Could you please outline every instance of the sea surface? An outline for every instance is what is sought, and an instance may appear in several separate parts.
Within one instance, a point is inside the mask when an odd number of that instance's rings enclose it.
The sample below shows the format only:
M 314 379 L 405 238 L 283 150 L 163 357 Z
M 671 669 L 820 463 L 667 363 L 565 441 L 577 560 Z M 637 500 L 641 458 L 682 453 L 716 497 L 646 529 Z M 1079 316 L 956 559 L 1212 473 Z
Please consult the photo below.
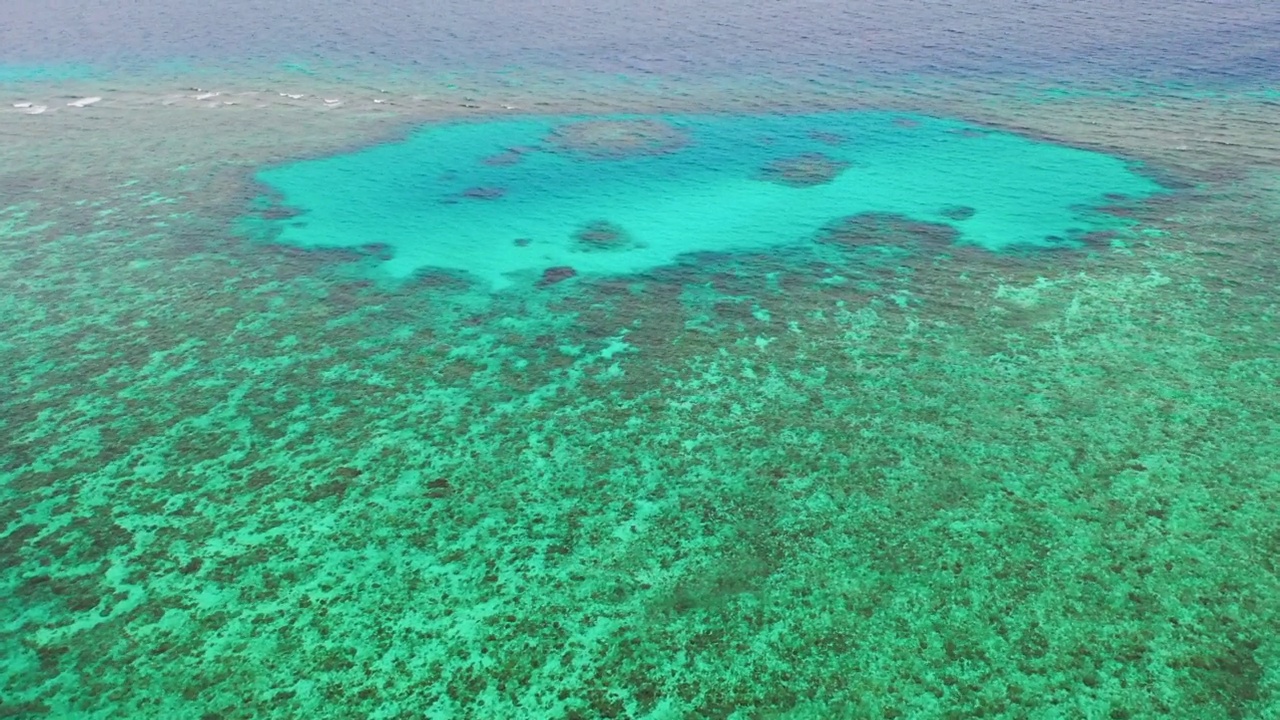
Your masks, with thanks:
M 480 3 L 16 0 L 0 18 L 0 718 L 840 719 L 845 718 L 1275 718 L 1280 703 L 1280 4 L 1258 0 L 924 0 Z

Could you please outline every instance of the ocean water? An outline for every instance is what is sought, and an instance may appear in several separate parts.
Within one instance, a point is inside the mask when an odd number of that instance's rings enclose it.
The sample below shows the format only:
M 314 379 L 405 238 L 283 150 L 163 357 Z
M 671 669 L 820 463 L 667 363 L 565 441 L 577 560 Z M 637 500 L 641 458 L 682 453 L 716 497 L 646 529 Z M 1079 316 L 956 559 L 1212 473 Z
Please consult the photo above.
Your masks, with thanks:
M 1123 160 L 927 117 L 861 112 L 823 115 L 556 118 L 429 127 L 401 143 L 265 170 L 256 177 L 297 213 L 281 224 L 276 241 L 308 248 L 386 245 L 385 274 L 398 279 L 432 267 L 470 275 L 491 286 L 506 286 L 522 273 L 535 277 L 549 267 L 570 267 L 587 276 L 628 276 L 672 264 L 683 255 L 772 249 L 815 242 L 828 226 L 850 217 L 884 213 L 953 230 L 943 244 L 963 243 L 997 252 L 1010 246 L 1054 247 L 1113 226 L 1114 217 L 1088 211 L 1113 199 L 1151 196 L 1160 186 L 1126 167 Z M 586 238 L 595 224 L 605 224 L 616 237 Z
M 16 4 L 0 22 L 0 609 L 0 716 L 23 718 L 1126 718 L 1270 718 L 1280 714 L 1280 215 L 1280 6 L 1253 0 L 768 3 L 309 4 L 164 2 Z

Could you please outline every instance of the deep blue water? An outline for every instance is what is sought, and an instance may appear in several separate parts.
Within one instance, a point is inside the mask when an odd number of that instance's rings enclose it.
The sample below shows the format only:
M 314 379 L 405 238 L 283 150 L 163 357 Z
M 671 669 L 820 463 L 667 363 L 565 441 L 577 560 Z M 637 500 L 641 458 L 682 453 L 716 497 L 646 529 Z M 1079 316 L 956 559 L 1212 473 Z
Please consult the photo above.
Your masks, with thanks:
M 556 0 L 537 2 L 430 3 L 404 1 L 285 3 L 262 0 L 170 0 L 148 3 L 8 2 L 0 29 L 0 64 L 82 61 L 110 68 L 186 59 L 201 65 L 244 65 L 298 62 L 355 67 L 392 67 L 430 72 L 493 70 L 513 67 L 615 73 L 681 75 L 760 73 L 835 79 L 883 73 L 1001 74 L 1062 81 L 1122 79 L 1158 82 L 1274 81 L 1280 62 L 1280 4 L 1263 0 L 1092 0 L 1024 2 L 1020 0 L 896 2 L 892 0 L 770 2 L 729 0 L 644 2 Z

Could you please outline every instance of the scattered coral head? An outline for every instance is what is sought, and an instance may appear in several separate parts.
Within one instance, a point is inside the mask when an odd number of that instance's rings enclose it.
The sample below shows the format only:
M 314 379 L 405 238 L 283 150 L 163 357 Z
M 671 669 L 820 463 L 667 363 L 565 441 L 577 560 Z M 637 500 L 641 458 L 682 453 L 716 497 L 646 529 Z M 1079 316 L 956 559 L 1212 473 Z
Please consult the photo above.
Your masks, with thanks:
M 537 148 L 529 146 L 512 146 L 498 153 L 482 158 L 481 163 L 488 166 L 508 166 L 517 164 L 521 162 L 527 154 L 537 151 Z
M 977 212 L 974 208 L 967 206 L 949 206 L 942 209 L 941 214 L 948 219 L 956 221 L 963 221 L 972 218 Z
M 921 245 L 936 246 L 952 245 L 958 239 L 959 233 L 952 225 L 919 221 L 900 214 L 885 212 L 866 212 L 839 219 L 829 224 L 819 232 L 817 242 L 853 247 L 882 245 L 899 246 Z
M 559 127 L 552 131 L 546 139 L 554 150 L 584 155 L 596 159 L 623 159 L 632 157 L 667 154 L 679 151 L 689 143 L 688 135 L 683 130 L 662 121 L 651 119 L 629 120 L 596 120 L 571 123 Z
M 850 163 L 819 153 L 806 153 L 801 155 L 778 159 L 765 166 L 761 171 L 761 179 L 791 187 L 803 188 L 816 186 L 828 183 L 850 167 Z
M 586 224 L 573 235 L 579 249 L 589 251 L 616 250 L 625 249 L 633 244 L 628 233 L 618 225 L 605 220 L 597 220 Z
M 492 187 L 476 186 L 467 188 L 460 192 L 447 196 L 440 201 L 445 204 L 454 204 L 460 201 L 469 200 L 498 200 L 506 195 L 506 189 L 501 187 Z
M 573 268 L 569 266 L 557 266 L 545 269 L 537 283 L 537 287 L 547 287 L 561 282 L 577 275 L 577 271 Z

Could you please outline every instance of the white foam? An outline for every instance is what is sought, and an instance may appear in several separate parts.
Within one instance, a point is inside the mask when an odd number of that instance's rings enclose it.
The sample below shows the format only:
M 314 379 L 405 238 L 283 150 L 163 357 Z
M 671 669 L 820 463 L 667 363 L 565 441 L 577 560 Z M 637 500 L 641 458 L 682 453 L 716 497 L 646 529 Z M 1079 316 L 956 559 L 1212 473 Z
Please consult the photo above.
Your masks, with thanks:
M 12 104 L 14 108 L 19 108 L 21 109 L 33 107 L 33 103 L 27 102 L 20 102 Z
M 89 106 L 101 101 L 102 97 L 89 97 L 67 103 L 68 106 L 81 108 Z
M 25 110 L 26 114 L 39 114 L 43 113 L 47 110 L 47 106 L 41 105 L 34 105 Z
M 220 92 L 205 92 L 195 96 L 195 99 L 199 100 L 203 100 L 215 97 L 221 94 Z
M 304 94 L 296 94 L 278 93 L 282 97 L 286 97 L 292 99 L 300 99 L 307 96 Z

